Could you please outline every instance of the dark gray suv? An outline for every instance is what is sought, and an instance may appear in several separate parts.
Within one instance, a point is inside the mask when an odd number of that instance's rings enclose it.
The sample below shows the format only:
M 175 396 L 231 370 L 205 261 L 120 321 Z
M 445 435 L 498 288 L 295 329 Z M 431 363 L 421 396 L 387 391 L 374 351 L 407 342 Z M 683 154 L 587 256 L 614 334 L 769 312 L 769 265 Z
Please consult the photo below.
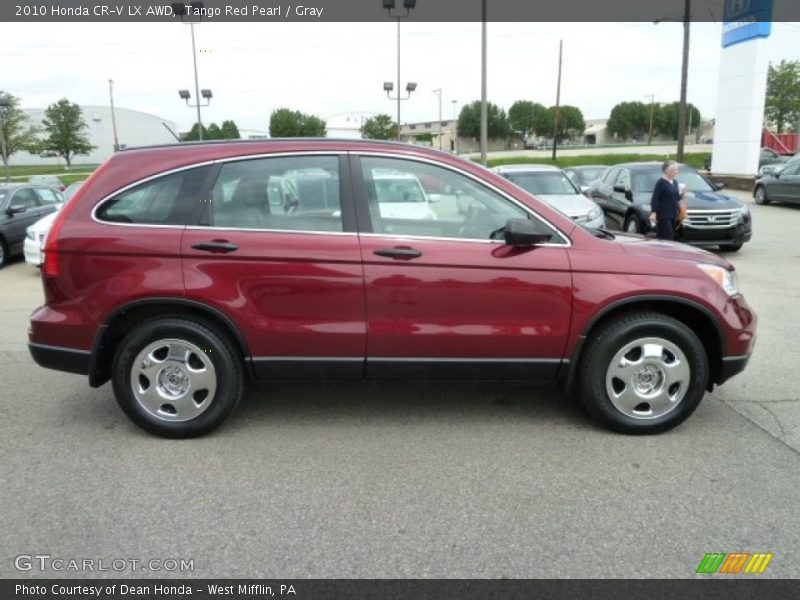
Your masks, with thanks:
M 24 184 L 0 184 L 0 267 L 4 266 L 11 256 L 22 254 L 27 227 L 31 225 L 46 215 L 58 209 L 65 202 L 61 192 L 47 186 Z

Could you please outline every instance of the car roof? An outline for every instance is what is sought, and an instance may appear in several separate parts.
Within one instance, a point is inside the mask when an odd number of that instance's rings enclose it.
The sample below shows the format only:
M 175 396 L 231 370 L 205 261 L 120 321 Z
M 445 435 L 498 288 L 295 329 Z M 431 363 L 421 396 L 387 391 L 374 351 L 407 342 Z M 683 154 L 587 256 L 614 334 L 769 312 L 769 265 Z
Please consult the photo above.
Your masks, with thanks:
M 636 168 L 645 169 L 656 168 L 661 169 L 663 165 L 663 162 L 655 161 L 644 161 L 640 162 L 631 162 L 618 164 L 608 166 L 611 168 L 619 168 L 638 169 Z M 683 163 L 676 163 L 679 168 L 693 169 L 694 168 Z
M 561 170 L 559 167 L 553 165 L 539 164 L 518 164 L 516 165 L 502 165 L 494 168 L 495 172 L 499 173 L 522 172 L 557 172 Z
M 609 168 L 609 165 L 597 165 L 581 165 L 565 167 L 564 171 L 565 170 L 574 169 L 574 170 L 589 169 L 602 169 Z

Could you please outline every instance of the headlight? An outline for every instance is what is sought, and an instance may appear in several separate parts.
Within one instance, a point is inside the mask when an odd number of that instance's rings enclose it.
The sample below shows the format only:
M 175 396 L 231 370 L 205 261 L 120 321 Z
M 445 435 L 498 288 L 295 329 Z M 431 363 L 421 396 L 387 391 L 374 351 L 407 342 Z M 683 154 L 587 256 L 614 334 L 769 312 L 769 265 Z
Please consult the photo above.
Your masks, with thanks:
M 602 210 L 598 207 L 593 207 L 588 213 L 588 220 L 594 220 L 600 218 L 602 215 Z
M 36 241 L 36 236 L 35 232 L 30 229 L 26 229 L 26 237 L 32 241 Z
M 744 205 L 740 208 L 739 213 L 739 221 L 744 222 L 746 222 L 750 220 L 750 210 L 748 206 Z
M 722 287 L 729 296 L 733 296 L 739 294 L 738 279 L 734 271 L 730 271 L 722 267 L 715 265 L 703 263 L 698 263 L 697 266 Z

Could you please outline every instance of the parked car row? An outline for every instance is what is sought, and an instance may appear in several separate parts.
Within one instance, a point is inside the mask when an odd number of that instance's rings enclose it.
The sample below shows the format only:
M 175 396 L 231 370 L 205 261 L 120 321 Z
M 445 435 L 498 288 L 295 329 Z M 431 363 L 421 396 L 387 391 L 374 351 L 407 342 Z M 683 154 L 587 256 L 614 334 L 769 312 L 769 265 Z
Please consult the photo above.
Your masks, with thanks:
M 23 184 L 14 183 L 10 184 L 0 184 L 0 268 L 13 256 L 23 253 L 28 227 L 34 224 L 40 219 L 58 210 L 64 202 L 64 198 L 61 192 L 49 186 L 27 183 Z

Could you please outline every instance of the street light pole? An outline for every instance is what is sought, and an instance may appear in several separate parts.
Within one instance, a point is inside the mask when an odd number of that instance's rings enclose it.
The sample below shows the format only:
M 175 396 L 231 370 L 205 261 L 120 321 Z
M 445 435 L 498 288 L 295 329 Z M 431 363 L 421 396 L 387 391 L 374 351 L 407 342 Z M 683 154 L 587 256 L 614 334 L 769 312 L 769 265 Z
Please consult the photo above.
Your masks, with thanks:
M 557 140 L 560 117 L 560 93 L 561 85 L 562 63 L 563 40 L 560 40 L 559 45 L 559 59 L 558 66 L 557 89 L 557 93 L 554 120 L 554 133 L 552 155 L 552 160 L 555 161 L 557 152 Z
M 442 151 L 442 90 L 443 89 L 439 88 L 432 91 L 437 95 L 438 99 L 439 119 L 438 126 L 439 150 Z
M 197 64 L 196 48 L 195 44 L 194 22 L 190 23 L 191 32 L 192 48 L 194 72 L 195 87 L 196 93 L 195 98 L 199 99 L 200 97 Z M 201 120 L 200 102 L 197 102 L 197 116 L 199 140 L 203 141 L 203 126 Z
M 397 90 L 398 94 L 396 99 L 397 103 L 397 132 L 396 139 L 400 142 L 401 116 L 401 101 L 408 98 L 401 98 L 400 90 L 401 88 L 401 45 L 400 24 L 401 18 L 408 18 L 410 14 L 410 10 L 415 7 L 416 0 L 403 0 L 403 7 L 405 10 L 405 14 L 397 14 L 393 16 L 397 21 Z M 395 0 L 382 0 L 383 7 L 391 17 L 396 4 Z M 386 83 L 383 90 L 387 91 L 387 96 L 392 99 L 389 93 L 392 89 L 388 88 Z M 409 93 L 409 97 L 416 85 L 414 84 L 413 88 L 406 87 Z
M 0 120 L 0 150 L 4 164 L 5 182 L 8 183 L 10 178 L 9 175 L 9 170 L 6 140 L 4 130 L 6 121 L 4 118 Z M 3 109 L 10 108 L 12 105 L 8 98 L 0 96 L 0 116 L 5 117 L 2 114 Z
M 650 105 L 649 124 L 649 128 L 648 145 L 651 145 L 652 141 L 653 133 L 654 106 L 654 101 L 655 95 L 651 94 L 649 95 L 645 95 L 646 98 L 650 98 Z
M 119 146 L 118 139 L 116 122 L 115 117 L 115 110 L 113 92 L 113 85 L 114 83 L 113 79 L 108 79 L 109 85 L 110 103 L 112 124 L 114 143 L 114 152 L 119 151 Z
M 684 150 L 686 127 L 688 68 L 690 33 L 691 0 L 685 0 L 685 6 L 683 20 L 683 50 L 682 63 L 680 103 L 678 125 L 678 135 L 677 158 L 677 162 L 683 162 L 684 158 Z
M 480 133 L 480 150 L 481 164 L 487 166 L 488 126 L 487 87 L 487 0 L 482 0 L 482 35 L 481 58 L 481 110 Z
M 398 92 L 397 101 L 397 141 L 400 140 L 401 116 L 401 101 L 399 92 L 401 87 L 401 46 L 400 23 L 400 18 L 398 15 L 397 20 L 397 88 Z
M 453 121 L 454 143 L 453 148 L 457 156 L 458 152 L 458 123 L 456 115 L 457 100 L 452 100 L 453 114 Z

